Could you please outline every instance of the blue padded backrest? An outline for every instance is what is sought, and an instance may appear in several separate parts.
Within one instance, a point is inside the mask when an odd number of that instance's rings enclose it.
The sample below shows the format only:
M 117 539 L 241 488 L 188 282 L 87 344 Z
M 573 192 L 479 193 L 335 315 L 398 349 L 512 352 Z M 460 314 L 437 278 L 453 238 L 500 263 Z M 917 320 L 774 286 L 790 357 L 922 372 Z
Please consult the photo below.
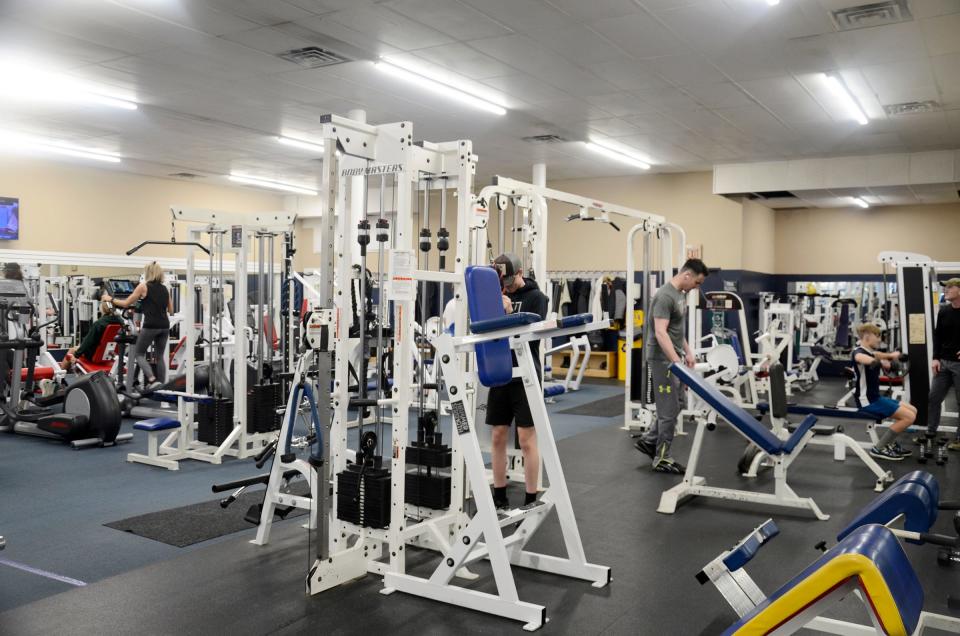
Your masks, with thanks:
M 492 267 L 472 266 L 465 269 L 465 283 L 469 317 L 471 322 L 495 319 L 506 315 L 502 302 L 502 296 L 498 274 Z M 498 339 L 478 344 L 476 348 L 477 369 L 479 381 L 486 387 L 501 386 L 509 383 L 513 375 L 513 367 L 510 347 L 507 339 Z
M 558 327 L 563 328 L 586 325 L 593 321 L 593 315 L 589 313 L 582 314 L 578 314 L 564 317 L 558 317 Z
M 872 502 L 857 513 L 849 525 L 838 534 L 838 540 L 842 540 L 860 527 L 870 524 L 886 525 L 902 513 L 904 520 L 904 529 L 911 532 L 928 532 L 936 518 L 937 502 L 931 498 L 929 490 L 923 484 L 912 482 L 904 482 L 892 485 Z M 922 542 L 910 541 L 917 544 Z
M 724 565 L 732 572 L 745 566 L 757 553 L 760 547 L 779 534 L 779 529 L 771 518 L 752 532 L 737 545 L 723 560 Z
M 923 589 L 907 557 L 897 539 L 888 529 L 878 525 L 868 525 L 857 529 L 796 576 L 785 584 L 724 632 L 724 636 L 733 634 L 746 625 L 773 602 L 789 593 L 800 583 L 816 572 L 830 560 L 844 554 L 862 554 L 875 564 L 890 591 L 908 633 L 915 631 L 923 605 Z M 824 581 L 825 584 L 835 585 L 843 581 Z M 823 593 L 829 592 L 829 586 Z
M 684 383 L 712 407 L 737 430 L 744 436 L 770 455 L 778 455 L 783 453 L 783 442 L 761 423 L 743 409 L 731 401 L 713 385 L 707 382 L 698 374 L 694 371 L 676 363 L 671 366 L 671 371 Z

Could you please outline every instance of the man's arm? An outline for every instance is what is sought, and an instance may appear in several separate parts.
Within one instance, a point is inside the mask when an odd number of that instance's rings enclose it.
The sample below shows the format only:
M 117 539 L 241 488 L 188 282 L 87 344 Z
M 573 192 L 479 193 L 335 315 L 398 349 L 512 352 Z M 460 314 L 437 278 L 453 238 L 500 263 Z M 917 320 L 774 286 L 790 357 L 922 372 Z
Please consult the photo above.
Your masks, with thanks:
M 680 357 L 676 352 L 668 334 L 667 330 L 670 322 L 669 318 L 654 318 L 654 331 L 656 340 L 660 348 L 671 363 L 676 363 L 680 362 Z

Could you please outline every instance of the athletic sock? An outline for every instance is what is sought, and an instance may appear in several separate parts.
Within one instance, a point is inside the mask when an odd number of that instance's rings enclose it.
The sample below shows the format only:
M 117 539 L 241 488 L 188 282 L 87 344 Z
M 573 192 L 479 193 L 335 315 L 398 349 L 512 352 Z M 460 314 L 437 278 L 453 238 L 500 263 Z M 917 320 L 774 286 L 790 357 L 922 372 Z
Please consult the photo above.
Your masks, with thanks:
M 884 434 L 880 438 L 877 444 L 877 449 L 882 449 L 894 443 L 899 433 L 888 428 Z
M 535 493 L 525 492 L 525 500 L 524 505 L 528 505 L 536 501 L 538 493 L 534 492 Z
M 506 494 L 507 486 L 501 487 L 493 487 L 493 495 L 495 500 L 504 500 L 507 498 Z

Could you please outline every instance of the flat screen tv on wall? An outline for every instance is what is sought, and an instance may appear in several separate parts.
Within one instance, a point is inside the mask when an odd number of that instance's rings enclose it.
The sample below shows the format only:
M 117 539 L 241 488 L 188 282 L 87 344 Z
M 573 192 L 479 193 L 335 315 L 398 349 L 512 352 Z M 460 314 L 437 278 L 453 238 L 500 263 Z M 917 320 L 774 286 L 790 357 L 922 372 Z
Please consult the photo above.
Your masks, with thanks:
M 0 197 L 0 240 L 17 240 L 19 237 L 19 217 L 20 211 L 18 198 Z

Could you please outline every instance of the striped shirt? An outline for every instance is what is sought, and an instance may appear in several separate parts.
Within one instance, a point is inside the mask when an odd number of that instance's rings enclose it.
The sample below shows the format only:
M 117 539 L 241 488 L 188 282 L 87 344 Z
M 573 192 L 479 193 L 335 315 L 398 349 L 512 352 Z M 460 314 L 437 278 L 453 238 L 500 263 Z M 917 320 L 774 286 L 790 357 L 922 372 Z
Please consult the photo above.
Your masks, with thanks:
M 880 365 L 864 365 L 857 362 L 856 357 L 860 353 L 874 358 L 876 353 L 859 343 L 852 353 L 853 366 L 855 375 L 854 382 L 854 398 L 858 407 L 864 407 L 880 399 L 880 379 L 881 369 Z

